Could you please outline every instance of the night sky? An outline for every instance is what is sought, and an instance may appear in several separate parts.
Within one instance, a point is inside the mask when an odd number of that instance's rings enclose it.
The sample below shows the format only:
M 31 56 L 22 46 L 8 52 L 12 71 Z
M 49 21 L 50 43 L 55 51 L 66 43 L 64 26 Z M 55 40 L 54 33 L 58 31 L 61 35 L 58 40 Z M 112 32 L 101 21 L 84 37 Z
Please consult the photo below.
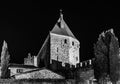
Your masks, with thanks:
M 80 55 L 81 61 L 94 57 L 93 49 L 93 45 L 97 40 L 100 33 L 107 30 L 108 29 L 113 28 L 116 36 L 120 39 L 119 30 L 120 32 L 120 14 L 114 11 L 116 11 L 120 11 L 115 8 L 115 10 L 114 9 L 112 5 L 108 3 L 106 4 L 100 4 L 103 2 L 97 2 L 93 4 L 91 2 L 91 4 L 84 2 L 76 6 L 71 5 L 71 6 L 66 5 L 66 7 L 61 5 L 55 6 L 56 5 L 49 6 L 51 5 L 42 4 L 42 6 L 40 2 L 35 2 L 28 0 L 30 1 L 22 2 L 12 2 L 4 3 L 0 8 L 0 52 L 1 52 L 3 41 L 5 39 L 8 44 L 8 49 L 10 54 L 10 58 L 11 58 L 10 62 L 19 63 L 23 63 L 23 58 L 28 56 L 29 51 L 32 55 L 37 55 L 41 47 L 49 32 L 53 28 L 59 17 L 59 10 L 62 9 L 63 11 L 64 19 L 67 24 L 75 36 L 80 42 Z

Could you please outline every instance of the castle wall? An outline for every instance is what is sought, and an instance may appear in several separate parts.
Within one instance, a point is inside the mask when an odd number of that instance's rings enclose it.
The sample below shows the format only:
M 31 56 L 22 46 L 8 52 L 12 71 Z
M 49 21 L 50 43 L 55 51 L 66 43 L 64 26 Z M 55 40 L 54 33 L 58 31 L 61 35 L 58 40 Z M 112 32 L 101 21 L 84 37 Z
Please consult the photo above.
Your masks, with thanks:
M 69 63 L 69 47 L 70 43 L 69 38 L 68 36 L 59 35 L 51 33 L 50 32 L 51 40 L 50 38 L 51 44 L 50 42 L 51 46 L 51 50 L 50 57 L 51 55 L 51 60 L 57 60 L 63 63 L 62 64 L 64 66 L 66 65 L 64 63 Z

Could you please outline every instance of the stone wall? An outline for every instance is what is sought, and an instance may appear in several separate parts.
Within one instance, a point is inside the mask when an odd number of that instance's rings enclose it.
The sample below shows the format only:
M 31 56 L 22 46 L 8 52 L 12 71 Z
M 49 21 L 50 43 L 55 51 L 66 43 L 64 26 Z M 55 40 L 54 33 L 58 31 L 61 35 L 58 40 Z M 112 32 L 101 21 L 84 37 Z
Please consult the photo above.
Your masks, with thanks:
M 50 57 L 51 55 L 51 60 L 57 60 L 63 63 L 62 64 L 64 67 L 65 65 L 65 63 L 69 63 L 69 64 L 77 66 L 75 65 L 80 62 L 79 55 L 79 41 L 76 39 L 68 36 L 53 34 L 54 33 L 50 33 L 50 36 L 51 40 L 50 38 L 51 43 L 50 41 L 51 46 L 50 49 L 51 49 L 50 53 L 51 51 L 50 55 L 51 53 Z
M 31 56 L 30 52 L 29 54 L 28 52 L 28 57 L 26 58 L 24 58 L 24 65 L 34 65 L 34 56 Z
M 70 43 L 69 56 L 69 61 L 71 65 L 75 65 L 75 67 L 77 63 L 80 63 L 80 59 L 79 50 L 80 47 L 79 42 L 77 39 L 70 37 L 69 40 L 70 38 Z
M 70 45 L 69 41 L 69 37 L 67 36 L 59 35 L 51 33 L 50 36 L 51 34 L 51 41 L 50 39 L 51 43 L 51 59 L 60 61 L 60 63 L 61 61 L 64 67 L 64 63 L 69 63 L 69 45 Z
M 36 56 L 34 56 L 34 66 L 38 67 L 37 61 L 38 57 Z

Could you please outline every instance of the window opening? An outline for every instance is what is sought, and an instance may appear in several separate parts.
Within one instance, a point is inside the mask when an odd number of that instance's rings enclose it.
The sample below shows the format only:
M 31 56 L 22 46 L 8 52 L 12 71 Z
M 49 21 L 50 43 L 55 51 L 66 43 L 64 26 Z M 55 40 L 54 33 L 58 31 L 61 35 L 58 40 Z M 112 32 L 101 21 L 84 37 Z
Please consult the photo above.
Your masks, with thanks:
M 74 46 L 74 42 L 72 42 L 73 47 Z
M 67 43 L 67 39 L 66 40 L 65 38 L 64 43 Z

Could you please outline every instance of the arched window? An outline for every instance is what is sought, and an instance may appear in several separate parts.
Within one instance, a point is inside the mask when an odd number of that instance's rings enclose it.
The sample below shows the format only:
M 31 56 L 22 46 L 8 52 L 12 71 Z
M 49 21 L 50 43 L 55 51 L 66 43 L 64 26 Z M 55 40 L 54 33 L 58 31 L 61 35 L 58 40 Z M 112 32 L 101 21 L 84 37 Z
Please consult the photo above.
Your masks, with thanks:
M 64 43 L 67 43 L 67 39 L 66 40 L 65 38 Z

